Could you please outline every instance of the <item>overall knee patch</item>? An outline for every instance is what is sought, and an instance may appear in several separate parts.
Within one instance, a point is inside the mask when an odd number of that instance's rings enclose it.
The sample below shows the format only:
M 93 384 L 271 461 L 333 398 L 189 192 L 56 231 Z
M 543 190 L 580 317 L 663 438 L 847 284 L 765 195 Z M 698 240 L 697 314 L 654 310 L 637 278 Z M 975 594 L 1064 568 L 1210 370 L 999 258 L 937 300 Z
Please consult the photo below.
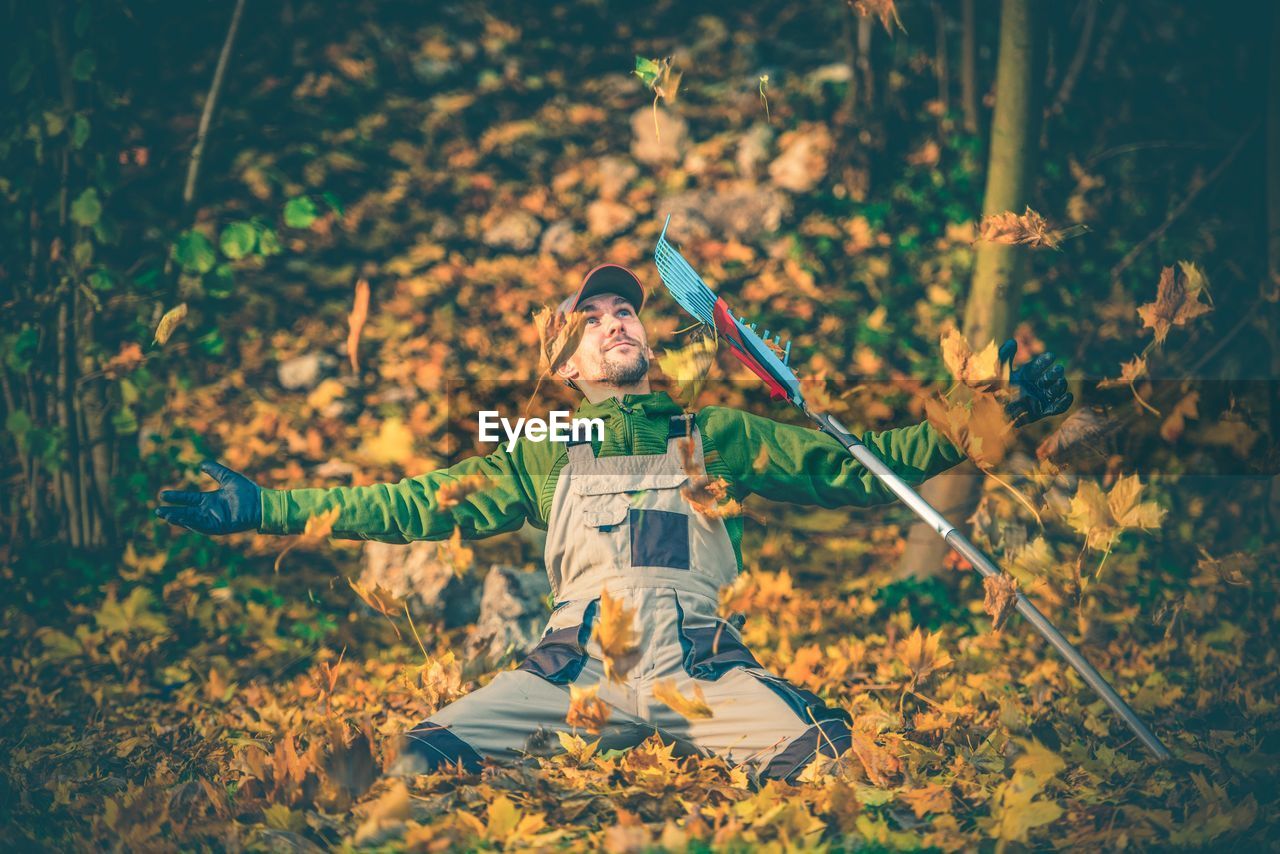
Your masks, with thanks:
M 425 761 L 427 768 L 432 771 L 446 765 L 455 765 L 460 761 L 467 772 L 475 773 L 481 770 L 481 756 L 476 750 L 446 727 L 427 721 L 404 733 L 402 754 L 410 754 Z
M 792 784 L 818 753 L 834 758 L 841 755 L 850 749 L 852 742 L 851 730 L 846 721 L 836 718 L 821 721 L 794 739 L 764 767 L 760 775 L 761 779 L 778 778 Z

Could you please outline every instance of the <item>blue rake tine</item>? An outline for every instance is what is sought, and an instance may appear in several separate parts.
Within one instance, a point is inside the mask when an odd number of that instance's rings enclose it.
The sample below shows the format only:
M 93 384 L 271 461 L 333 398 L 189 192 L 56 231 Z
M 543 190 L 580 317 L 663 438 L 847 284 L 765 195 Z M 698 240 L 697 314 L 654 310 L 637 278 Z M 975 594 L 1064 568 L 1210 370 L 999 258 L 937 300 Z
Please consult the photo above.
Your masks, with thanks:
M 678 303 L 691 314 L 705 324 L 714 325 L 714 309 L 717 297 L 678 251 L 664 237 L 670 221 L 669 213 L 655 249 L 655 261 L 660 277 Z

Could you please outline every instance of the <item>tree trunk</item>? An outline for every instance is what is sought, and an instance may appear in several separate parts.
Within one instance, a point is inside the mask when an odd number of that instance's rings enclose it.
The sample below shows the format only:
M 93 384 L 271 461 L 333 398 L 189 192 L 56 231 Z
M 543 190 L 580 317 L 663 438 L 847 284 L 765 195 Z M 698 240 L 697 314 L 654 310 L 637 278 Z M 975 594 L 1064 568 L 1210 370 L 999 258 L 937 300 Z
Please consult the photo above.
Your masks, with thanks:
M 1041 112 L 1043 38 L 1042 11 L 1037 0 L 1003 0 L 996 84 L 996 103 L 993 117 L 983 209 L 984 216 L 1012 210 L 1020 213 L 1031 198 Z M 983 242 L 977 244 L 975 269 L 965 309 L 963 331 L 973 347 L 980 349 L 990 341 L 1007 339 L 1013 327 L 1019 293 L 1018 280 L 1026 249 L 1008 245 Z M 983 477 L 970 462 L 925 484 L 920 493 L 955 524 L 962 524 L 972 513 Z M 948 548 L 930 527 L 918 522 L 909 531 L 907 545 L 897 569 L 899 575 L 926 575 L 940 572 Z
M 1270 44 L 1270 58 L 1266 136 L 1267 236 L 1267 258 L 1266 279 L 1261 287 L 1268 320 L 1265 325 L 1270 347 L 1270 370 L 1268 376 L 1271 383 L 1280 383 L 1280 9 L 1273 8 Z M 1270 523 L 1273 535 L 1280 530 L 1280 476 L 1272 476 L 1268 503 Z M 1267 396 L 1271 402 L 1270 425 L 1273 446 L 1280 435 L 1280 405 L 1274 393 Z
M 962 10 L 963 18 L 963 30 L 960 61 L 961 91 L 964 127 L 966 132 L 976 134 L 979 128 L 976 71 L 976 43 L 975 0 L 963 0 Z

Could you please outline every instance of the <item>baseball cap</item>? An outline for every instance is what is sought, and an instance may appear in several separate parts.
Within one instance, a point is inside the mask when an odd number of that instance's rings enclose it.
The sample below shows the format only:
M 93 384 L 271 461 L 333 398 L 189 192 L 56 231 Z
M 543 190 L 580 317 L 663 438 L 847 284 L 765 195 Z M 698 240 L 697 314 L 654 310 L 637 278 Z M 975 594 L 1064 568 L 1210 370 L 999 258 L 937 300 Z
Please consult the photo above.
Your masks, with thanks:
M 563 313 L 575 310 L 586 299 L 604 293 L 612 293 L 626 298 L 639 314 L 646 296 L 646 292 L 638 277 L 630 269 L 617 264 L 607 263 L 595 267 L 586 274 L 577 292 L 562 302 L 558 309 Z

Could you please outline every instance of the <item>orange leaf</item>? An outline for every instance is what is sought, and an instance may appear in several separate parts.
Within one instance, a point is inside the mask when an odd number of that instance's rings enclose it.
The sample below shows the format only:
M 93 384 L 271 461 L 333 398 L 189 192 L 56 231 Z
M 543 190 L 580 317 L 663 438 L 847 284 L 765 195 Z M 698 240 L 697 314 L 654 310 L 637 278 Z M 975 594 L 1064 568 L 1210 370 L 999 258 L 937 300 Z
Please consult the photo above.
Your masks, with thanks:
M 1153 330 L 1156 345 L 1162 345 L 1171 327 L 1184 325 L 1187 321 L 1213 310 L 1211 305 L 1200 302 L 1199 297 L 1206 287 L 1206 279 L 1197 266 L 1189 262 L 1179 262 L 1177 269 L 1170 267 L 1163 268 L 1157 289 L 1156 301 L 1141 306 L 1137 309 L 1144 326 Z
M 588 688 L 581 688 L 576 685 L 570 684 L 571 701 L 565 720 L 570 726 L 581 727 L 592 734 L 598 734 L 605 726 L 610 716 L 610 707 L 598 698 L 599 685 Z
M 623 599 L 610 596 L 607 590 L 602 590 L 599 615 L 592 629 L 592 636 L 600 645 L 605 674 L 611 681 L 620 682 L 635 663 L 638 636 L 635 630 L 635 609 L 627 608 Z
M 1023 215 L 1019 216 L 1010 211 L 984 216 L 979 226 L 978 239 L 987 242 L 1011 245 L 1027 245 L 1034 248 L 1057 248 L 1060 242 L 1060 235 L 1055 231 L 1051 230 L 1043 217 L 1028 206 Z
M 370 293 L 369 285 L 366 279 L 362 278 L 357 281 L 353 308 L 349 315 L 349 331 L 347 341 L 347 351 L 352 369 L 354 373 L 359 374 L 358 357 L 358 345 L 362 330 L 367 318 Z

